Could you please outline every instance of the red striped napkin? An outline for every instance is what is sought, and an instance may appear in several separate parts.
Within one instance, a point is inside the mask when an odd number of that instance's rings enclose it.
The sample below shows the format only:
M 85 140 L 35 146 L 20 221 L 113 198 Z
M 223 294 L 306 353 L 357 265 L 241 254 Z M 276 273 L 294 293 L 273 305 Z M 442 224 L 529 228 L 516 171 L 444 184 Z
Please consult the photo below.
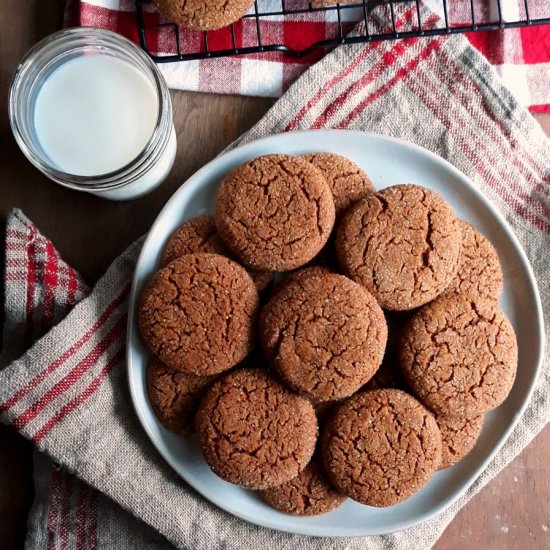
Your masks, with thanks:
M 159 457 L 138 423 L 128 393 L 124 358 L 124 336 L 129 283 L 141 244 L 136 242 L 114 262 L 89 295 L 78 275 L 62 262 L 54 249 L 20 213 L 14 212 L 8 221 L 6 249 L 6 336 L 8 356 L 17 355 L 31 339 L 55 324 L 20 357 L 0 371 L 0 421 L 14 426 L 37 447 L 37 499 L 29 520 L 29 548 L 157 548 L 172 545 L 181 548 L 243 550 L 300 548 L 304 550 L 339 549 L 430 548 L 457 512 L 532 440 L 550 419 L 550 363 L 547 351 L 543 371 L 536 385 L 530 405 L 503 448 L 470 489 L 445 512 L 423 524 L 386 536 L 329 540 L 291 535 L 253 526 L 218 509 L 193 492 Z M 540 287 L 546 317 L 550 316 L 550 276 L 546 261 L 550 240 L 550 143 L 528 112 L 514 99 L 485 59 L 461 36 L 337 48 L 306 72 L 258 123 L 237 144 L 278 132 L 330 127 L 372 131 L 416 142 L 449 160 L 472 179 L 505 215 L 529 256 Z M 58 464 L 58 472 L 47 464 L 49 459 Z
M 0 369 L 21 354 L 63 319 L 80 302 L 92 292 L 79 274 L 62 259 L 51 241 L 44 237 L 20 210 L 14 209 L 8 214 L 5 247 L 5 319 L 3 335 L 4 347 L 0 356 Z M 44 454 L 35 450 L 33 458 L 33 472 L 35 483 L 35 498 L 29 517 L 26 547 L 39 549 L 150 548 L 172 547 L 162 537 L 97 490 L 80 480 L 59 463 L 53 461 Z M 109 303 L 104 311 L 76 341 L 0 405 L 1 410 L 17 407 L 26 398 L 33 387 L 44 385 L 43 395 L 11 422 L 16 428 L 22 428 L 44 413 L 52 401 L 57 401 L 74 388 L 78 390 L 71 400 L 66 401 L 35 433 L 33 440 L 38 442 L 64 418 L 79 409 L 84 409 L 110 369 L 116 364 L 122 365 L 125 300 L 129 285 L 124 284 L 122 296 Z M 112 358 L 86 386 L 83 380 L 100 356 L 109 353 L 109 346 L 117 346 Z M 78 355 L 82 357 L 75 367 L 62 374 L 55 374 Z M 105 334 L 104 327 L 120 309 L 118 322 Z M 102 330 L 105 337 L 96 340 Z M 88 354 L 82 351 L 87 346 Z
M 160 66 L 171 88 L 207 92 L 278 97 L 313 63 L 322 57 L 324 50 L 318 50 L 314 55 L 299 59 L 293 59 L 277 53 L 186 62 Z M 534 112 L 550 111 L 550 25 L 489 32 L 468 33 L 469 40 L 490 62 L 520 103 Z M 337 37 L 338 21 L 335 10 L 311 14 L 264 18 L 261 25 L 264 44 L 286 43 L 298 49 L 327 37 Z M 68 0 L 66 22 L 70 25 L 102 27 L 122 34 L 138 43 L 134 0 Z M 150 48 L 157 54 L 176 54 L 173 28 L 161 28 L 156 32 L 148 32 Z M 449 2 L 448 18 L 451 25 L 471 24 L 471 0 L 454 0 Z M 254 19 L 246 19 L 236 25 L 236 47 L 257 45 L 256 25 Z M 499 19 L 496 0 L 474 0 L 476 23 L 480 24 Z M 417 22 L 414 2 L 396 3 L 399 30 L 413 30 Z M 504 21 L 526 20 L 525 0 L 501 0 Z M 180 48 L 185 53 L 205 50 L 201 33 L 180 29 Z M 208 33 L 210 50 L 232 48 L 231 35 L 227 29 Z M 550 18 L 550 3 L 546 0 L 528 0 L 531 18 Z M 362 9 L 343 11 L 344 27 L 348 32 L 363 15 Z M 151 2 L 144 2 L 146 25 L 155 25 L 163 21 Z M 425 0 L 420 3 L 426 5 L 439 16 L 439 26 L 443 25 L 444 17 L 441 0 Z M 259 0 L 259 9 L 263 12 L 281 10 L 281 0 Z M 308 0 L 287 0 L 287 6 L 306 7 Z M 374 11 L 374 16 L 385 17 L 388 13 L 388 6 L 379 6 Z

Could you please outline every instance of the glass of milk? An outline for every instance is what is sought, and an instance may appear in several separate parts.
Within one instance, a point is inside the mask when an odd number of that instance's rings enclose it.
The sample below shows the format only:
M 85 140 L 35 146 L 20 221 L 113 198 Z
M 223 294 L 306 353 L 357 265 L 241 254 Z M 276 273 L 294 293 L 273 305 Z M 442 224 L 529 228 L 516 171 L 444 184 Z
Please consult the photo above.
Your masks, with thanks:
M 173 165 L 176 153 L 176 136 L 172 119 L 172 106 L 166 82 L 151 59 L 133 43 L 115 33 L 95 28 L 73 28 L 53 34 L 37 44 L 23 59 L 14 76 L 10 90 L 9 107 L 10 123 L 18 144 L 29 160 L 48 177 L 64 186 L 114 200 L 128 200 L 145 194 L 157 187 L 168 175 Z

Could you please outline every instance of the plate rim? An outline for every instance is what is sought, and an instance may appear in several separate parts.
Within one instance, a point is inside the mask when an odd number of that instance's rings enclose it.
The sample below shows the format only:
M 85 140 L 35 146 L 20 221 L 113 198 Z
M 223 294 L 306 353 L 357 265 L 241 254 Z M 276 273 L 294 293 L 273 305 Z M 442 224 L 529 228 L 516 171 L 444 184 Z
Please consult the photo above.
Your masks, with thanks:
M 535 317 L 538 328 L 537 337 L 540 343 L 537 352 L 535 373 L 523 397 L 521 405 L 513 414 L 513 418 L 496 444 L 467 479 L 463 487 L 457 491 L 417 519 L 403 520 L 403 524 L 393 528 L 378 529 L 367 526 L 355 528 L 349 532 L 330 535 L 316 533 L 293 526 L 288 529 L 269 521 L 258 520 L 246 514 L 241 514 L 228 506 L 223 499 L 219 502 L 215 502 L 203 494 L 200 487 L 180 473 L 177 461 L 165 453 L 146 423 L 136 391 L 136 383 L 133 372 L 131 348 L 136 306 L 139 300 L 137 290 L 140 267 L 148 250 L 152 245 L 152 236 L 162 221 L 164 214 L 189 182 L 200 180 L 213 164 L 232 156 L 238 156 L 244 149 L 261 147 L 262 143 L 277 138 L 283 139 L 290 134 L 284 133 L 272 134 L 223 151 L 184 181 L 166 202 L 151 225 L 141 249 L 133 272 L 131 290 L 129 295 L 126 340 L 127 379 L 132 403 L 142 428 L 157 451 L 176 473 L 181 478 L 202 497 L 220 509 L 240 519 L 261 527 L 291 534 L 328 538 L 342 538 L 372 536 L 392 534 L 425 522 L 442 513 L 464 495 L 486 469 L 489 464 L 507 441 L 530 403 L 536 384 L 541 374 L 546 344 L 542 303 L 538 286 L 532 266 L 522 245 L 504 216 L 486 195 L 462 172 L 450 162 L 422 146 L 402 139 L 376 133 L 341 129 L 309 130 L 291 132 L 293 136 L 319 134 L 328 136 L 342 134 L 385 141 L 402 146 L 421 156 L 426 156 L 459 179 L 491 213 L 505 230 L 507 236 L 522 264 L 527 275 L 527 280 L 535 302 Z

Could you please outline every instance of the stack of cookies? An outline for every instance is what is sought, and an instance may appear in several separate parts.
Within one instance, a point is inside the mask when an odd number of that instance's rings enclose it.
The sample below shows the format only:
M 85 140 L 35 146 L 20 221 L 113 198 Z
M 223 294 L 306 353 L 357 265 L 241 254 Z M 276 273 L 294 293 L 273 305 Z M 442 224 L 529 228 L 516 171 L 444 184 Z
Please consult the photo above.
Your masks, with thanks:
M 497 305 L 504 282 L 496 250 L 478 231 L 456 218 L 448 204 L 436 193 L 419 185 L 399 184 L 376 192 L 367 174 L 343 156 L 321 153 L 300 157 L 278 154 L 255 158 L 236 168 L 220 184 L 214 215 L 190 219 L 174 232 L 163 251 L 160 268 L 142 293 L 138 320 L 141 333 L 153 355 L 147 370 L 148 395 L 158 417 L 167 428 L 186 437 L 194 433 L 211 470 L 226 481 L 260 492 L 264 501 L 281 512 L 305 515 L 320 514 L 338 507 L 347 497 L 370 506 L 391 506 L 404 500 L 422 487 L 437 470 L 454 464 L 472 449 L 481 431 L 484 413 L 500 405 L 512 388 L 517 365 L 517 345 L 512 325 Z

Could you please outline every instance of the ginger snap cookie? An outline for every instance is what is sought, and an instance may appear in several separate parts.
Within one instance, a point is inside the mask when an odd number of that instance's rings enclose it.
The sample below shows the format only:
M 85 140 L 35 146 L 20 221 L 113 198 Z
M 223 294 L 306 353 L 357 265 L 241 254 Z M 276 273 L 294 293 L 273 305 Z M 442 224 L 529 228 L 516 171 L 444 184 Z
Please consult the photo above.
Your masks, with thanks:
M 308 400 L 288 391 L 265 370 L 257 369 L 238 369 L 215 383 L 208 389 L 199 407 L 196 417 L 196 434 L 207 463 L 216 475 L 229 482 L 252 489 L 265 489 L 285 483 L 296 477 L 312 458 L 317 438 L 317 422 L 312 405 Z
M 323 248 L 333 228 L 335 216 L 334 204 L 329 186 L 319 170 L 302 158 L 279 154 L 255 158 L 238 167 L 223 179 L 216 199 L 215 212 L 216 226 L 222 238 L 235 255 L 245 265 L 256 270 L 277 271 L 291 270 L 306 264 Z
M 437 193 L 418 185 L 405 184 L 389 187 L 358 202 L 346 212 L 337 230 L 335 246 L 339 264 L 344 273 L 367 288 L 376 298 L 384 309 L 397 310 L 409 310 L 427 303 L 443 292 L 457 273 L 462 237 L 456 218 L 448 205 Z
M 217 377 L 213 376 L 199 376 L 194 374 L 181 372 L 170 369 L 154 356 L 149 361 L 146 375 L 148 396 L 157 417 L 166 428 L 180 435 L 187 436 L 193 434 L 195 413 L 205 388 Z
M 335 509 L 341 505 L 346 499 L 345 495 L 336 490 L 330 481 L 321 463 L 313 459 L 300 473 L 297 477 L 279 486 L 264 490 L 260 493 L 263 500 L 275 509 L 288 514 L 306 516 L 323 514 Z
M 352 204 L 376 191 L 371 180 L 365 172 L 350 160 L 343 156 L 332 153 L 315 153 L 302 156 L 321 171 L 330 187 L 335 205 L 336 215 L 337 218 Z
M 181 256 L 198 252 L 211 253 L 227 256 L 229 252 L 223 241 L 217 232 L 213 216 L 209 215 L 204 215 L 186 221 L 177 228 L 172 234 L 166 244 L 162 253 L 160 263 L 161 267 L 163 267 Z
M 283 278 L 275 284 L 270 298 L 286 287 L 291 282 L 314 275 L 323 275 L 329 273 L 335 273 L 330 268 L 320 265 L 313 265 L 313 266 L 301 268 L 294 271 L 285 273 Z
M 492 299 L 471 297 L 466 295 L 452 295 L 440 297 L 419 310 L 404 329 L 401 339 L 399 353 L 401 368 L 408 385 L 415 395 L 429 408 L 437 414 L 467 418 L 473 418 L 500 405 L 510 392 L 516 375 L 518 355 L 516 337 L 510 322 Z
M 231 257 L 231 253 L 219 235 L 216 228 L 214 217 L 210 215 L 204 215 L 188 220 L 178 227 L 169 239 L 162 253 L 160 264 L 162 268 L 182 255 L 201 252 L 219 254 L 227 257 Z M 257 288 L 260 292 L 268 286 L 273 277 L 273 273 L 265 271 L 260 271 L 248 270 Z
M 445 294 L 457 293 L 465 294 L 498 300 L 503 290 L 503 276 L 497 252 L 493 246 L 484 236 L 471 226 L 459 219 L 458 221 L 462 234 L 462 245 L 458 271 L 450 286 L 445 290 Z
M 252 5 L 254 0 L 209 0 L 205 1 L 197 0 L 155 0 L 155 3 L 160 13 L 169 21 L 190 29 L 200 31 L 206 31 L 219 29 L 235 22 L 245 15 Z
M 455 464 L 467 455 L 474 447 L 480 435 L 483 425 L 484 416 L 480 415 L 471 419 L 438 415 L 435 418 L 441 433 L 442 441 L 442 457 L 440 469 L 443 469 Z
M 198 253 L 181 256 L 156 273 L 142 292 L 138 315 L 138 323 L 142 337 L 149 347 L 168 367 L 202 376 L 214 374 L 227 370 L 242 361 L 251 350 L 255 341 L 255 323 L 259 300 L 258 292 L 250 276 L 243 267 L 223 256 L 205 253 Z
M 324 464 L 329 477 L 338 490 L 360 503 L 380 507 L 391 506 L 404 500 L 420 489 L 439 467 L 441 460 L 441 435 L 434 417 L 421 403 L 405 392 L 394 389 L 380 389 L 357 394 L 345 401 L 330 419 L 321 436 L 321 447 Z
M 271 298 L 260 314 L 259 333 L 262 348 L 284 381 L 293 389 L 300 392 L 317 401 L 328 401 L 348 396 L 354 393 L 372 377 L 381 364 L 387 339 L 387 328 L 384 315 L 373 296 L 363 287 L 343 276 L 324 272 L 313 268 L 289 281 Z

